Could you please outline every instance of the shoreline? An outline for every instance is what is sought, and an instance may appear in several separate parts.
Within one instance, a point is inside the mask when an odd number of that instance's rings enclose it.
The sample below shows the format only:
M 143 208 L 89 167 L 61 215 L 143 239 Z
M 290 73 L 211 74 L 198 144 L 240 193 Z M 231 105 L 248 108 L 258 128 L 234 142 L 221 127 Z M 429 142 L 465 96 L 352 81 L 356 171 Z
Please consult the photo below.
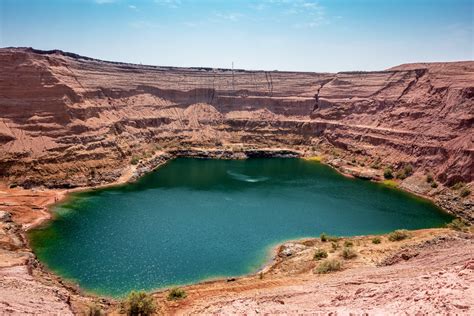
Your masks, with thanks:
M 146 174 L 157 169 L 170 160 L 180 157 L 184 157 L 210 159 L 216 159 L 223 158 L 211 151 L 206 150 L 207 156 L 203 157 L 200 149 L 193 152 L 198 156 L 190 155 L 178 155 L 167 152 L 161 152 L 145 161 L 141 161 L 136 166 L 130 165 L 126 167 L 119 178 L 114 182 L 101 185 L 85 187 L 79 187 L 68 189 L 21 189 L 17 188 L 13 189 L 6 188 L 1 190 L 3 193 L 8 195 L 10 191 L 34 192 L 40 194 L 44 194 L 49 197 L 41 201 L 42 203 L 36 204 L 34 208 L 29 205 L 24 206 L 32 211 L 39 208 L 42 215 L 30 222 L 22 224 L 23 236 L 32 229 L 37 228 L 46 223 L 54 218 L 54 213 L 51 209 L 56 205 L 62 203 L 69 198 L 72 193 L 104 189 L 104 188 L 123 185 L 137 180 Z M 266 261 L 256 270 L 257 271 L 233 277 L 218 277 L 210 279 L 179 286 L 187 288 L 189 287 L 202 286 L 232 282 L 252 278 L 258 278 L 260 274 L 265 274 L 271 272 L 278 264 L 280 259 L 278 255 L 284 245 L 292 243 L 300 243 L 306 240 L 313 240 L 317 237 L 307 237 L 295 240 L 286 240 L 269 247 Z M 58 279 L 60 284 L 64 282 L 77 293 L 88 298 L 92 297 L 99 300 L 105 300 L 111 304 L 115 304 L 117 298 L 115 297 L 92 292 L 83 289 L 76 283 L 55 273 L 44 265 L 40 263 L 39 269 L 48 275 Z M 406 189 L 397 187 L 398 190 L 426 200 L 434 204 L 444 212 L 452 215 L 454 214 L 436 204 L 433 197 L 421 195 Z M 325 161 L 316 161 L 330 167 L 340 174 L 347 177 L 358 178 L 352 174 L 343 172 L 341 169 Z M 164 287 L 149 291 L 154 295 L 160 295 L 167 292 L 170 287 Z M 310 155 L 298 152 L 298 159 L 312 160 Z M 36 257 L 29 243 L 29 239 L 25 238 L 27 249 Z M 243 159 L 240 152 L 237 157 L 233 156 L 227 156 L 223 159 Z M 384 234 L 354 236 L 349 238 L 361 238 L 371 236 L 380 236 Z M 277 157 L 281 158 L 280 151 L 271 150 L 266 152 L 266 155 L 277 152 Z M 430 228 L 430 230 L 439 231 L 443 231 L 443 228 Z M 295 152 L 291 152 L 291 158 L 295 158 Z M 370 179 L 373 182 L 380 183 L 381 181 Z M 219 154 L 223 151 L 217 151 Z
M 25 232 L 38 228 L 54 218 L 53 207 L 64 202 L 74 193 L 105 189 L 111 187 L 119 186 L 136 181 L 147 174 L 156 170 L 171 160 L 178 158 L 213 159 L 222 159 L 211 155 L 207 157 L 202 157 L 200 150 L 194 151 L 198 156 L 190 155 L 180 156 L 182 155 L 172 155 L 171 157 L 169 152 L 162 152 L 141 163 L 136 166 L 131 165 L 127 167 L 121 176 L 114 182 L 96 186 L 84 187 L 80 187 L 69 189 L 49 189 L 61 197 L 47 205 L 48 212 L 50 216 L 34 223 L 25 228 Z M 317 236 L 307 236 L 295 239 L 283 240 L 272 245 L 266 250 L 266 260 L 253 272 L 248 273 L 236 276 L 218 277 L 212 277 L 208 280 L 199 281 L 183 285 L 188 286 L 195 284 L 223 281 L 229 278 L 240 278 L 250 276 L 254 276 L 271 268 L 275 262 L 275 257 L 282 246 L 287 243 L 296 242 L 303 240 L 317 238 Z M 418 198 L 434 204 L 441 211 L 447 214 L 454 215 L 440 207 L 428 196 L 424 196 L 401 188 L 384 185 L 383 181 L 371 179 L 369 181 L 383 185 L 390 189 L 395 189 Z M 320 159 L 316 160 L 311 157 L 301 155 L 297 159 L 302 159 L 306 161 L 313 161 L 329 167 L 341 175 L 345 177 L 354 179 L 359 178 L 352 174 L 343 172 L 342 170 L 331 164 L 325 162 Z M 358 237 L 382 235 L 387 233 L 373 234 L 353 236 L 339 236 L 349 238 Z M 166 156 L 166 160 L 162 160 L 156 165 L 150 165 L 149 162 Z M 155 292 L 165 291 L 171 286 L 164 287 L 155 289 L 150 291 Z M 238 155 L 237 158 L 232 156 L 225 159 L 249 159 Z M 279 152 L 283 149 L 272 149 L 268 153 Z M 101 296 L 102 294 L 83 290 L 90 294 Z M 433 227 L 425 229 L 442 229 L 442 227 Z M 142 168 L 139 176 L 137 176 L 137 169 Z M 294 158 L 294 153 L 292 153 L 290 158 Z M 148 168 L 145 172 L 144 167 Z M 286 148 L 282 151 L 288 151 Z M 50 273 L 54 272 L 48 269 Z M 281 158 L 281 154 L 277 156 Z M 112 298 L 115 296 L 107 296 Z
M 185 149 L 183 154 L 178 150 L 162 151 L 148 159 L 141 161 L 136 165 L 131 165 L 127 166 L 120 177 L 114 182 L 91 186 L 85 186 L 66 189 L 45 189 L 45 191 L 57 192 L 57 199 L 51 203 L 45 205 L 50 216 L 37 223 L 32 224 L 27 227 L 27 231 L 40 226 L 45 221 L 51 220 L 53 214 L 50 208 L 65 201 L 70 193 L 82 192 L 105 189 L 109 187 L 118 186 L 137 181 L 145 175 L 158 169 L 163 165 L 172 160 L 178 158 L 213 159 L 240 160 L 260 157 L 250 157 L 244 155 L 245 150 L 235 152 L 233 151 L 203 149 L 199 148 L 195 149 Z M 432 196 L 401 186 L 401 182 L 397 181 L 395 186 L 384 183 L 383 176 L 377 175 L 371 178 L 361 177 L 350 172 L 346 169 L 347 165 L 339 166 L 334 164 L 327 160 L 325 155 L 318 155 L 316 160 L 314 155 L 307 155 L 301 152 L 285 148 L 280 148 L 276 149 L 252 149 L 249 151 L 258 151 L 265 154 L 260 158 L 295 158 L 322 164 L 331 168 L 341 175 L 345 177 L 354 179 L 357 178 L 383 185 L 388 188 L 398 190 L 415 196 L 433 204 L 442 211 L 455 217 L 461 216 L 437 203 L 436 196 Z M 158 164 L 152 162 L 158 158 Z

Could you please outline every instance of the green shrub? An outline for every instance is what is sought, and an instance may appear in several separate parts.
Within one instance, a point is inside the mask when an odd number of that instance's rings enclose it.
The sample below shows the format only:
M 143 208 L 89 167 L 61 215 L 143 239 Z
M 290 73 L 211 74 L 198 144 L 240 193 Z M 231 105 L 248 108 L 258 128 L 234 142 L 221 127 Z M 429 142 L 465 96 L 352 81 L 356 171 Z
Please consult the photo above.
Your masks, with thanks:
M 388 235 L 388 239 L 391 241 L 400 241 L 408 238 L 409 236 L 408 232 L 405 230 L 395 230 L 395 231 L 391 233 Z
M 126 313 L 131 316 L 145 316 L 153 314 L 156 308 L 153 297 L 149 294 L 142 291 L 132 291 L 123 302 L 123 307 Z
M 316 272 L 320 274 L 324 274 L 332 272 L 341 270 L 342 268 L 342 264 L 339 260 L 335 259 L 328 259 L 321 262 L 316 269 Z
M 384 178 L 387 179 L 393 179 L 393 172 L 391 168 L 386 168 L 384 171 Z
M 438 184 L 437 183 L 433 181 L 431 184 L 432 189 L 433 188 L 437 188 L 438 186 Z
M 380 244 L 381 242 L 381 238 L 377 237 L 373 237 L 375 238 L 372 238 L 372 243 L 375 244 Z
M 327 240 L 327 235 L 325 233 L 321 233 L 320 238 L 322 242 L 326 242 Z
M 426 181 L 427 183 L 431 183 L 435 180 L 434 179 L 432 174 L 428 174 L 426 177 Z
M 351 248 L 347 247 L 345 247 L 342 252 L 341 255 L 344 259 L 352 259 L 357 257 L 357 255 L 356 251 Z
M 402 169 L 397 172 L 396 176 L 397 178 L 402 180 L 407 178 L 409 176 L 413 174 L 413 167 L 409 164 L 407 165 L 405 165 Z
M 335 250 L 339 249 L 340 247 L 340 245 L 336 242 L 332 242 L 331 246 L 332 244 L 332 249 Z
M 455 219 L 450 223 L 447 224 L 446 227 L 458 231 L 467 231 L 469 226 L 469 223 L 466 221 L 462 219 L 456 218 L 458 219 Z
M 353 242 L 351 241 L 344 241 L 344 247 L 353 247 Z
M 186 292 L 182 289 L 178 288 L 175 288 L 171 289 L 168 295 L 168 300 L 177 300 L 186 298 L 187 296 Z
M 132 156 L 131 163 L 133 165 L 137 165 L 139 163 L 140 159 L 139 157 L 135 156 L 133 158 Z
M 332 236 L 327 236 L 327 241 L 334 242 L 336 242 L 340 240 L 341 239 L 340 237 Z
M 316 249 L 313 259 L 316 260 L 320 260 L 324 258 L 327 258 L 328 256 L 328 254 L 325 250 L 321 249 L 317 248 L 319 249 Z
M 459 195 L 462 197 L 466 197 L 470 195 L 471 193 L 471 192 L 467 187 L 463 187 L 460 191 Z

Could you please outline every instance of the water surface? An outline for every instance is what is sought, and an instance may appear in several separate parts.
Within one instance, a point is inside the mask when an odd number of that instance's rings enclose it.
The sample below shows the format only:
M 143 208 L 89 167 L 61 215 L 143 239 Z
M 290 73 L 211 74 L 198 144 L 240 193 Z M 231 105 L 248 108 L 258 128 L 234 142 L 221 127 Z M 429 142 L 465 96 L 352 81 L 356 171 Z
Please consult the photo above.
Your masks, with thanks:
M 400 228 L 413 229 L 441 226 L 452 218 L 428 202 L 403 192 L 363 180 L 345 178 L 327 166 L 298 159 L 253 159 L 237 161 L 185 159 L 176 159 L 133 184 L 93 191 L 74 194 L 68 201 L 55 207 L 57 218 L 46 226 L 30 233 L 32 247 L 42 262 L 58 274 L 74 280 L 87 290 L 102 294 L 122 295 L 133 289 L 151 289 L 200 281 L 213 277 L 241 275 L 255 271 L 266 261 L 270 247 L 285 240 L 318 235 L 322 232 L 337 235 L 356 235 L 388 232 Z

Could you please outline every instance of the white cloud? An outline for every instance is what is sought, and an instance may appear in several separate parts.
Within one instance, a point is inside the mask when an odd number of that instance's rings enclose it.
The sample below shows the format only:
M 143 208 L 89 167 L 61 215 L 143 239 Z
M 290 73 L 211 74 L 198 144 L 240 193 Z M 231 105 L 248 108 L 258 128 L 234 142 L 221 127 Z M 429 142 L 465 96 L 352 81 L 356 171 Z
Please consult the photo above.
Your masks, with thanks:
M 129 5 L 128 7 L 132 10 L 137 10 L 137 7 L 134 5 Z

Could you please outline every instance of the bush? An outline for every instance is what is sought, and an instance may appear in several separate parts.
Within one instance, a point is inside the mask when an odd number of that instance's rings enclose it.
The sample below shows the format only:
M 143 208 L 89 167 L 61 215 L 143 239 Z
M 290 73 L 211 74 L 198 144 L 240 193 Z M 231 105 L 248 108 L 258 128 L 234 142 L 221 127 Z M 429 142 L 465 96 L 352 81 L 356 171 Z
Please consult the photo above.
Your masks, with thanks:
M 437 183 L 433 181 L 431 184 L 432 189 L 433 188 L 437 188 L 438 186 L 438 184 Z
M 391 168 L 386 168 L 384 171 L 384 178 L 387 179 L 393 179 L 393 172 Z
M 316 272 L 320 274 L 324 274 L 332 272 L 341 270 L 342 268 L 342 264 L 339 260 L 333 259 L 327 259 L 319 264 L 316 270 Z
M 316 249 L 316 251 L 313 258 L 315 260 L 320 260 L 324 258 L 327 258 L 328 257 L 328 253 L 325 250 L 321 249 Z
M 332 249 L 335 250 L 339 249 L 340 247 L 338 243 L 336 242 L 332 242 L 331 246 L 332 244 Z
M 341 255 L 344 259 L 352 259 L 356 257 L 357 257 L 357 253 L 352 248 L 346 247 L 345 247 L 342 252 Z
M 322 242 L 326 242 L 327 240 L 327 235 L 325 233 L 321 233 L 320 238 Z
M 381 238 L 377 237 L 375 237 L 372 239 L 372 243 L 375 244 L 380 244 L 381 242 Z
M 426 182 L 428 183 L 432 183 L 434 180 L 433 175 L 429 174 L 426 176 Z
M 169 294 L 168 295 L 168 300 L 177 300 L 186 298 L 187 296 L 186 292 L 182 289 L 178 288 L 174 288 L 172 289 L 171 289 Z
M 461 197 L 466 197 L 470 195 L 471 193 L 471 191 L 467 188 L 465 187 L 461 189 L 459 194 L 460 194 Z
M 153 297 L 149 294 L 142 291 L 132 291 L 127 297 L 123 303 L 123 306 L 127 315 L 136 316 L 140 315 L 141 316 L 145 316 L 153 314 L 156 308 Z
M 344 247 L 353 247 L 353 242 L 349 241 L 345 241 L 344 243 Z
M 388 235 L 388 239 L 391 241 L 400 241 L 408 238 L 409 236 L 408 232 L 405 230 L 395 230 L 395 231 L 391 233 Z
M 446 227 L 458 231 L 467 231 L 468 229 L 469 223 L 466 221 L 462 219 L 454 219 L 452 222 L 447 224 Z
M 409 164 L 407 165 L 405 165 L 402 169 L 398 171 L 396 176 L 397 178 L 402 180 L 413 174 L 413 167 Z
M 341 239 L 339 238 L 341 237 L 332 236 L 325 234 L 327 233 L 322 233 L 320 236 L 321 241 L 324 242 L 330 241 L 331 242 L 336 242 Z
M 132 165 L 136 165 L 138 164 L 140 160 L 139 157 L 134 156 L 133 158 L 132 156 L 131 163 Z

